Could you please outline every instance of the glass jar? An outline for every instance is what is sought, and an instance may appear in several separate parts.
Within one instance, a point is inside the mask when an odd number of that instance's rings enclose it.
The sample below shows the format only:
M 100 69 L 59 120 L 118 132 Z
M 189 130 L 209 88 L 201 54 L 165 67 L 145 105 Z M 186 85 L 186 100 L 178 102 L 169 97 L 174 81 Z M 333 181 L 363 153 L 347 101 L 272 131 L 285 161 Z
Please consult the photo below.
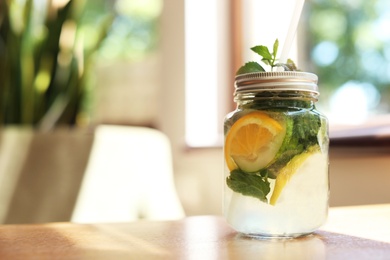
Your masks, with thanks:
M 244 74 L 236 77 L 234 99 L 237 104 L 237 109 L 226 116 L 224 124 L 225 141 L 224 146 L 224 215 L 229 224 L 237 231 L 249 236 L 274 237 L 296 237 L 312 233 L 324 223 L 327 217 L 329 193 L 328 158 L 329 139 L 328 134 L 328 122 L 325 116 L 316 110 L 315 104 L 318 99 L 319 93 L 317 83 L 318 79 L 315 74 L 303 72 L 289 71 L 285 72 L 264 72 Z

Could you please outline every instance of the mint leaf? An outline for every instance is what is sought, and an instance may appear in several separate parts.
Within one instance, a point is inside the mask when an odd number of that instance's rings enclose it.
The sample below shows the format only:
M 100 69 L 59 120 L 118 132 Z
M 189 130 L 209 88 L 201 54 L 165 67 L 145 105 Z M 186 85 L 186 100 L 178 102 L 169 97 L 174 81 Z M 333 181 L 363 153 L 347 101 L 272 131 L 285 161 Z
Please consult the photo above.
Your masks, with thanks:
M 276 178 L 281 168 L 287 165 L 290 160 L 295 156 L 309 150 L 319 149 L 318 137 L 318 133 L 321 126 L 321 120 L 317 114 L 311 113 L 295 112 L 290 116 L 286 117 L 286 135 L 284 140 L 276 156 L 276 160 L 270 165 L 266 168 L 261 170 L 260 173 L 263 176 L 267 176 L 270 178 Z
M 293 116 L 294 124 L 293 133 L 293 137 L 298 143 L 302 144 L 305 150 L 309 147 L 313 145 L 319 144 L 317 135 L 321 126 L 321 120 L 318 114 L 312 112 L 310 113 L 298 112 Z
M 265 71 L 263 67 L 259 64 L 256 62 L 247 62 L 244 66 L 240 67 L 236 74 L 237 75 L 248 73 L 259 72 Z
M 265 64 L 271 66 L 272 66 L 271 62 L 273 61 L 263 58 L 261 61 Z
M 287 62 L 287 64 L 286 64 L 290 69 L 292 71 L 297 71 L 298 69 L 296 65 L 292 59 L 288 59 Z
M 285 71 L 296 71 L 298 70 L 297 67 L 294 62 L 290 59 L 289 60 L 288 58 L 287 63 L 278 63 L 273 66 L 278 67 L 283 67 Z
M 251 173 L 246 173 L 240 170 L 241 169 L 237 169 L 232 171 L 226 181 L 228 186 L 234 191 L 246 196 L 251 196 L 256 198 L 264 202 L 268 203 L 266 196 L 270 191 L 270 184 L 267 179 L 255 174 Z
M 264 60 L 269 60 L 270 62 L 273 58 L 273 56 L 269 51 L 268 47 L 262 45 L 256 46 L 255 46 L 250 49 L 259 55 L 262 56 Z
M 276 59 L 278 49 L 279 45 L 279 43 L 278 39 L 276 39 L 273 46 L 273 57 Z
M 275 65 L 277 52 L 279 46 L 279 42 L 278 39 L 276 39 L 273 45 L 273 53 L 270 52 L 268 48 L 268 47 L 261 45 L 256 46 L 251 48 L 252 52 L 253 51 L 262 57 L 262 63 L 263 61 L 266 65 L 270 65 L 272 69 Z
M 271 53 L 267 46 L 262 45 L 258 45 L 251 48 L 252 52 L 253 51 L 262 57 L 261 61 L 266 65 L 270 66 L 272 71 L 274 67 L 283 67 L 285 71 L 294 71 L 298 70 L 294 62 L 290 59 L 288 59 L 286 63 L 276 63 L 277 61 L 277 54 L 279 46 L 279 42 L 277 38 L 273 45 L 273 52 Z M 256 62 L 248 62 L 237 71 L 236 75 L 255 72 L 265 71 L 265 70 L 261 65 Z M 261 67 L 261 69 L 258 68 Z

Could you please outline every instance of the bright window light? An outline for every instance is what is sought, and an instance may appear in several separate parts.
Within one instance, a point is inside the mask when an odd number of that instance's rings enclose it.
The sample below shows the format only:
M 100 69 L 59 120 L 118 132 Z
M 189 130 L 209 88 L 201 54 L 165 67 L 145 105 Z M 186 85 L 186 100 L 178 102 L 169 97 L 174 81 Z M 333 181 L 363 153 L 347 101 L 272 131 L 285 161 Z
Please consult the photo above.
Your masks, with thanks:
M 218 117 L 217 87 L 218 71 L 217 60 L 218 56 L 217 43 L 218 39 L 217 26 L 217 0 L 205 1 L 201 1 L 185 0 L 185 53 L 186 93 L 185 97 L 186 111 L 186 144 L 192 147 L 209 146 L 215 145 L 218 141 L 218 125 L 223 123 Z
M 251 61 L 249 60 L 259 61 L 260 57 L 249 49 L 252 47 L 258 45 L 265 45 L 271 50 L 276 37 L 279 41 L 279 47 L 278 56 L 280 55 L 286 38 L 288 33 L 289 23 L 292 17 L 295 3 L 297 1 L 285 0 L 275 0 L 271 1 L 265 0 L 243 0 L 243 12 L 242 16 L 243 20 L 243 61 Z M 297 42 L 295 37 L 290 50 L 288 57 L 297 62 Z M 275 10 L 277 10 L 277 17 L 275 14 Z
M 223 138 L 223 116 L 232 109 L 227 106 L 233 99 L 229 80 L 235 75 L 230 75 L 229 58 L 230 52 L 229 48 L 230 40 L 228 36 L 231 28 L 229 13 L 229 1 L 223 0 L 213 0 L 205 1 L 185 0 L 185 92 L 185 140 L 187 145 L 191 147 L 204 147 L 221 146 Z M 285 0 L 268 1 L 264 0 L 243 0 L 243 61 L 259 60 L 259 56 L 250 51 L 250 47 L 261 44 L 271 47 L 277 37 L 280 43 L 279 55 L 283 46 L 295 1 Z M 296 61 L 296 40 L 294 40 L 289 57 Z M 265 10 L 278 10 L 278 17 L 283 17 L 283 21 L 275 20 L 274 12 Z

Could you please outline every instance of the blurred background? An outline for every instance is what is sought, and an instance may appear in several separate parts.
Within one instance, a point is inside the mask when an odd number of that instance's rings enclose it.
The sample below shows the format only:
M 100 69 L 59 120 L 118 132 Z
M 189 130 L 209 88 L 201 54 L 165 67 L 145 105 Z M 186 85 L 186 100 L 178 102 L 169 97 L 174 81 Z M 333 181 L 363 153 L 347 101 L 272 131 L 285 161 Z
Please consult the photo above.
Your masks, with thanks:
M 175 0 L 2 0 L 0 6 L 0 222 L 6 223 L 44 222 L 77 220 L 83 210 L 100 214 L 105 200 L 127 211 L 121 220 L 137 218 L 179 218 L 185 215 L 221 214 L 223 173 L 222 144 L 224 115 L 234 109 L 233 96 L 235 71 L 246 61 L 256 59 L 249 48 L 260 44 L 270 46 L 277 37 L 283 46 L 295 1 L 279 0 L 213 0 L 209 1 Z M 363 1 L 307 0 L 290 54 L 301 70 L 314 72 L 318 75 L 321 94 L 318 108 L 330 119 L 331 150 L 330 154 L 331 206 L 383 203 L 390 202 L 390 118 L 390 3 L 386 0 Z M 170 194 L 165 201 L 149 199 L 163 208 L 145 210 L 145 197 L 158 197 L 162 192 Z M 159 178 L 169 180 L 161 191 L 157 185 Z M 98 199 L 102 207 L 88 209 Z M 93 216 L 87 216 L 79 221 L 94 221 Z M 143 176 L 141 189 L 135 176 Z M 107 216 L 107 221 L 116 221 L 116 216 Z M 124 193 L 115 192 L 120 185 Z

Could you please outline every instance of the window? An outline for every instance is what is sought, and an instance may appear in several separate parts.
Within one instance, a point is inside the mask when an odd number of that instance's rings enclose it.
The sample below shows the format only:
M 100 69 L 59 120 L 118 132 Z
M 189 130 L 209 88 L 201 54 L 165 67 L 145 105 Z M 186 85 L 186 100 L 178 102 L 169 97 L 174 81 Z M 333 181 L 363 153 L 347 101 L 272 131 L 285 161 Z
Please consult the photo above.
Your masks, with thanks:
M 306 38 L 309 52 L 307 54 L 312 63 L 314 72 L 320 77 L 321 98 L 319 105 L 328 116 L 332 124 L 342 124 L 357 125 L 366 122 L 370 117 L 390 113 L 390 2 L 386 0 L 360 1 L 341 1 L 335 0 L 331 1 L 313 0 L 308 2 L 308 8 L 307 19 L 305 25 L 307 34 Z
M 369 127 L 387 124 L 390 110 L 390 21 L 390 2 L 385 0 L 365 1 L 361 0 L 349 1 L 334 0 L 330 1 L 318 0 L 306 1 L 296 36 L 288 57 L 294 59 L 300 69 L 316 73 L 319 77 L 319 84 L 321 95 L 317 107 L 329 117 L 332 130 L 342 125 L 349 125 L 355 129 L 357 125 L 366 127 L 367 121 L 371 121 Z M 204 146 L 220 144 L 222 134 L 221 121 L 223 114 L 235 108 L 232 102 L 234 72 L 245 61 L 258 59 L 257 55 L 250 51 L 250 47 L 261 44 L 271 47 L 274 40 L 278 37 L 282 49 L 296 1 L 277 0 L 273 1 L 245 0 L 220 1 L 216 0 L 209 2 L 206 9 L 201 2 L 186 0 L 186 7 L 186 112 L 186 142 L 191 146 Z M 230 69 L 225 67 L 221 73 L 221 55 L 230 55 Z M 232 30 L 221 37 L 221 28 Z M 221 16 L 221 5 L 225 8 L 225 14 L 228 18 Z M 196 59 L 203 65 L 195 64 Z M 203 19 L 198 19 L 201 12 Z M 286 7 L 280 10 L 279 5 Z M 207 56 L 207 64 L 203 59 Z M 273 11 L 266 10 L 278 10 L 277 14 Z M 234 21 L 231 27 L 229 21 Z M 225 78 L 223 84 L 220 78 Z M 231 13 L 226 8 L 231 8 Z M 225 43 L 225 49 L 221 50 Z
M 208 147 L 222 144 L 223 132 L 222 128 L 224 115 L 228 112 L 228 99 L 232 99 L 229 77 L 230 62 L 229 59 L 230 48 L 229 37 L 228 1 L 223 0 L 201 1 L 186 0 L 185 5 L 185 104 L 185 123 L 186 127 L 185 134 L 186 144 L 191 147 Z

